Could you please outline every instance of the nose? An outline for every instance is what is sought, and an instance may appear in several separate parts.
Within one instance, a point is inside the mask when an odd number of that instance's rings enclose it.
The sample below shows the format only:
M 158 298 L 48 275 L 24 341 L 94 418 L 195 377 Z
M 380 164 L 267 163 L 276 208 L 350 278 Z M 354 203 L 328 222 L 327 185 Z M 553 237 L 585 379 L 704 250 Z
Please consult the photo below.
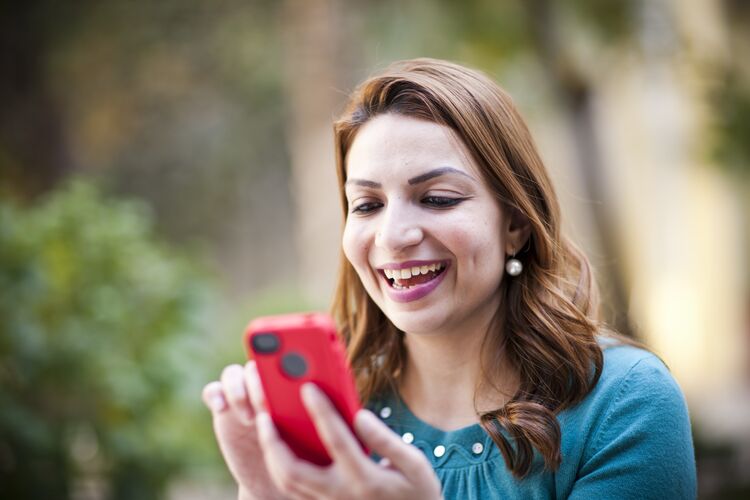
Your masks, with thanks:
M 380 247 L 392 253 L 396 253 L 410 247 L 418 244 L 423 240 L 424 236 L 419 217 L 406 207 L 397 202 L 388 205 L 382 213 L 377 230 L 375 240 L 376 246 Z

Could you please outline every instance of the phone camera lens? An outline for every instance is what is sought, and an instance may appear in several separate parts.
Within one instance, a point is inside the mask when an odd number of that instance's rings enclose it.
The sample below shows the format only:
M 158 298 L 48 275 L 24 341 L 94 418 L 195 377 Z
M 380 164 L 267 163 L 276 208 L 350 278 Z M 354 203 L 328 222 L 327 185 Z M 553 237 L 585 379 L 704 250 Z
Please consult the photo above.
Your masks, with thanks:
M 299 378 L 303 376 L 307 373 L 307 364 L 304 358 L 300 355 L 296 353 L 288 353 L 283 356 L 281 362 L 282 369 L 285 374 L 292 378 Z
M 253 335 L 251 341 L 252 348 L 255 353 L 262 354 L 271 354 L 277 351 L 281 345 L 278 336 L 273 333 L 258 333 L 260 334 Z

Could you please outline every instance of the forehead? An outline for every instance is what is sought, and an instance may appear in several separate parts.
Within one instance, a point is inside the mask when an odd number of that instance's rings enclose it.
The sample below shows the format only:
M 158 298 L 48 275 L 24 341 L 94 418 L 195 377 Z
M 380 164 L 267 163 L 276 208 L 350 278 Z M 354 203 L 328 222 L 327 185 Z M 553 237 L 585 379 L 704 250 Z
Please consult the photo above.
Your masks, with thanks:
M 454 131 L 448 127 L 424 120 L 396 114 L 384 114 L 369 120 L 358 132 L 347 154 L 347 177 L 381 180 L 391 177 L 402 178 L 411 177 L 430 169 L 447 166 L 469 173 L 476 178 L 479 173 L 466 147 Z

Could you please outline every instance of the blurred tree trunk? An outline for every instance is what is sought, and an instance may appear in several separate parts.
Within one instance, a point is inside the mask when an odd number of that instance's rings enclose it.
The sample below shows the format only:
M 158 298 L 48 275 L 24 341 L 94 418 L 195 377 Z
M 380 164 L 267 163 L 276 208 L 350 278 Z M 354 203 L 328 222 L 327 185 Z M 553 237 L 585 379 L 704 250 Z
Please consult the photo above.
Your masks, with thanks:
M 47 23 L 50 19 L 56 19 L 57 8 L 48 9 L 47 2 L 3 2 L 0 8 L 0 70 L 4 76 L 0 80 L 0 101 L 5 105 L 0 117 L 0 189 L 4 193 L 23 198 L 29 198 L 51 189 L 71 168 L 71 159 L 65 134 L 60 106 L 47 84 L 48 79 L 46 63 L 49 48 L 56 33 Z
M 530 0 L 522 3 L 527 10 L 533 42 L 541 59 L 541 63 L 561 102 L 573 136 L 574 145 L 587 199 L 597 204 L 596 209 L 591 211 L 592 218 L 604 258 L 604 301 L 612 311 L 608 319 L 619 332 L 633 336 L 634 330 L 628 315 L 629 303 L 626 283 L 624 277 L 624 254 L 619 249 L 611 205 L 607 203 L 602 173 L 604 161 L 599 142 L 593 105 L 593 88 L 583 73 L 576 68 L 565 52 L 565 45 L 560 34 L 560 22 L 556 3 L 549 0 Z
M 300 267 L 298 274 L 301 287 L 313 304 L 320 306 L 328 304 L 333 288 L 340 242 L 340 225 L 335 222 L 341 219 L 334 161 L 332 121 L 341 100 L 341 93 L 337 91 L 337 48 L 340 44 L 337 17 L 340 10 L 335 0 L 285 0 L 281 17 L 284 40 L 286 93 L 289 105 L 287 138 L 291 148 L 292 177 L 291 182 L 292 199 L 295 204 L 297 253 Z

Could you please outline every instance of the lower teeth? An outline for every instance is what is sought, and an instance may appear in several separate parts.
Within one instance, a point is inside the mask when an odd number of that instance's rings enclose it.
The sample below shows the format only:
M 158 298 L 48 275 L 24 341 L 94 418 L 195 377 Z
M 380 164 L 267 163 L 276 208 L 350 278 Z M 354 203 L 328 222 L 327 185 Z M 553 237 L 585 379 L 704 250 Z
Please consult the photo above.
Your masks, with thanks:
M 397 282 L 397 278 L 388 278 L 388 281 L 391 287 L 397 290 L 407 290 L 411 288 L 431 281 L 441 274 L 442 270 L 430 275 L 429 279 L 422 281 L 416 280 L 420 282 L 409 285 L 401 284 Z

